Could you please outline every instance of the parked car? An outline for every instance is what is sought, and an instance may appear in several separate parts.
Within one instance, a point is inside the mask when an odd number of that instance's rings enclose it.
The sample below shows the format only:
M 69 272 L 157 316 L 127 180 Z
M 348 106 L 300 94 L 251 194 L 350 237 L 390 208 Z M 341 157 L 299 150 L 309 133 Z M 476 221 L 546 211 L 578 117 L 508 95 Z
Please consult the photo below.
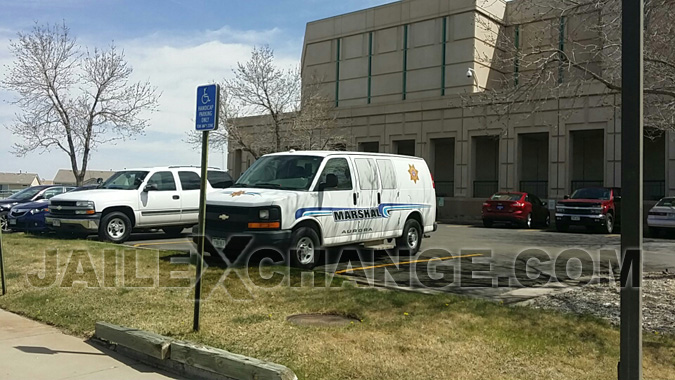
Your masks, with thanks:
M 426 162 L 419 157 L 354 152 L 290 151 L 266 155 L 257 160 L 230 189 L 208 194 L 206 209 L 206 246 L 209 251 L 218 250 L 226 254 L 232 240 L 252 238 L 248 247 L 266 248 L 273 247 L 285 254 L 290 251 L 291 264 L 302 268 L 312 268 L 318 263 L 320 248 L 359 244 L 375 249 L 400 248 L 414 255 L 419 251 L 424 235 L 435 230 L 436 201 L 433 180 Z M 233 250 L 235 255 L 242 251 Z
M 550 225 L 550 214 L 546 202 L 540 200 L 536 195 L 522 192 L 498 192 L 493 195 L 486 201 L 482 204 L 482 219 L 485 227 L 492 227 L 495 222 L 505 222 L 519 225 L 526 228 L 531 228 L 535 226 L 540 226 L 546 228 Z
M 667 230 L 675 229 L 675 198 L 671 197 L 667 197 L 662 199 L 649 211 L 648 216 L 647 223 L 649 230 L 651 236 L 659 236 L 663 232 Z
M 8 219 L 8 215 L 13 206 L 42 200 L 46 200 L 63 193 L 73 188 L 57 185 L 42 185 L 38 186 L 29 187 L 18 192 L 5 199 L 0 200 L 0 227 L 4 231 L 9 231 L 11 228 Z
M 47 193 L 44 198 L 34 202 L 19 204 L 11 208 L 8 214 L 8 219 L 9 227 L 12 231 L 37 233 L 44 232 L 48 232 L 50 229 L 46 223 L 46 217 L 48 214 L 49 199 L 58 194 Z M 84 186 L 79 188 L 71 187 L 65 187 L 65 192 L 79 191 L 89 188 Z
M 115 173 L 99 187 L 94 189 L 67 193 L 50 199 L 49 214 L 46 218 L 47 224 L 57 232 L 81 234 L 97 234 L 101 240 L 121 243 L 127 240 L 133 230 L 162 229 L 167 235 L 176 235 L 198 223 L 199 201 L 201 181 L 200 176 L 200 168 L 183 166 L 162 167 L 126 170 Z M 207 192 L 232 186 L 233 181 L 227 172 L 209 168 L 208 175 Z
M 621 214 L 620 210 L 621 198 L 621 193 L 619 188 L 607 187 L 590 187 L 579 189 L 573 192 L 571 196 L 565 196 L 564 200 L 558 202 L 556 206 L 556 226 L 557 230 L 562 232 L 567 231 L 570 225 L 579 225 L 600 232 L 609 234 L 613 233 L 615 227 L 620 225 L 621 221 Z

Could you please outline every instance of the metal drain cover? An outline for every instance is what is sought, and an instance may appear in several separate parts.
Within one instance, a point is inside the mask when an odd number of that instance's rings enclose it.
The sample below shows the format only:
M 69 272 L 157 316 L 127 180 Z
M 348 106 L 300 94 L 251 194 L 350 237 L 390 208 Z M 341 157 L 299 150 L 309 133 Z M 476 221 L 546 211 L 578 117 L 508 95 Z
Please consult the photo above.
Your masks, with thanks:
M 293 324 L 306 326 L 333 327 L 346 326 L 360 321 L 357 319 L 351 318 L 339 315 L 325 314 L 297 314 L 287 317 L 287 320 Z

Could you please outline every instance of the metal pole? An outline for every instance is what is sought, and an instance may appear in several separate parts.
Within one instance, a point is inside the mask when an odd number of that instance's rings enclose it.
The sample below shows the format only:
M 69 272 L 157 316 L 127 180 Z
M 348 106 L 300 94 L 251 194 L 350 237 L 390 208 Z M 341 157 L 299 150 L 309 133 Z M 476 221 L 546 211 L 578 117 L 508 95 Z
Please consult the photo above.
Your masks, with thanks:
M 6 282 L 5 277 L 4 260 L 3 251 L 2 234 L 2 230 L 0 227 L 0 279 L 2 291 L 2 293 L 3 297 L 6 293 Z
M 202 286 L 202 275 L 204 260 L 205 228 L 206 204 L 207 173 L 208 165 L 208 147 L 209 131 L 204 131 L 202 137 L 202 152 L 200 197 L 198 243 L 199 255 L 196 267 L 195 301 L 194 306 L 194 310 L 193 331 L 198 332 L 199 330 L 201 294 Z
M 643 195 L 642 191 L 643 169 L 643 29 L 644 6 L 643 0 L 622 0 L 622 56 L 621 153 L 622 200 L 621 205 L 621 255 L 622 259 L 621 280 L 621 297 L 620 358 L 618 380 L 642 380 L 642 293 L 641 289 L 642 271 Z

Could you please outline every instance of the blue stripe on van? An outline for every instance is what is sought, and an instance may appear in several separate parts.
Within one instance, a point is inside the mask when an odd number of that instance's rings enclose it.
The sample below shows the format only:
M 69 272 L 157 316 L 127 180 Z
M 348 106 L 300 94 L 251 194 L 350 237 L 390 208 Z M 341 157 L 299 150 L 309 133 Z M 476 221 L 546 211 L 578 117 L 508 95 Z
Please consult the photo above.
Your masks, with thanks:
M 334 211 L 346 211 L 359 210 L 364 208 L 342 208 L 320 207 L 316 207 L 314 208 L 302 208 L 297 210 L 295 214 L 296 219 L 306 216 L 332 216 Z M 387 204 L 380 204 L 378 208 L 381 215 L 385 218 L 389 217 L 391 211 L 418 210 L 431 208 L 431 205 L 423 204 L 404 204 L 391 203 Z

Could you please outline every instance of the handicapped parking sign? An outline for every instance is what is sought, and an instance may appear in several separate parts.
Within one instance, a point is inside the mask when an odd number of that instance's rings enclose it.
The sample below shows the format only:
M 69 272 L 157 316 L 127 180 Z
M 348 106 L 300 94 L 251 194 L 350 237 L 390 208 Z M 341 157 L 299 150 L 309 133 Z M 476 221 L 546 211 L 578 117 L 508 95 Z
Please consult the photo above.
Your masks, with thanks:
M 215 84 L 198 86 L 197 91 L 196 114 L 196 131 L 207 131 L 216 130 L 218 126 L 219 96 L 219 85 Z

